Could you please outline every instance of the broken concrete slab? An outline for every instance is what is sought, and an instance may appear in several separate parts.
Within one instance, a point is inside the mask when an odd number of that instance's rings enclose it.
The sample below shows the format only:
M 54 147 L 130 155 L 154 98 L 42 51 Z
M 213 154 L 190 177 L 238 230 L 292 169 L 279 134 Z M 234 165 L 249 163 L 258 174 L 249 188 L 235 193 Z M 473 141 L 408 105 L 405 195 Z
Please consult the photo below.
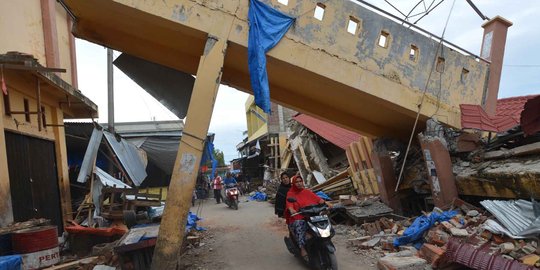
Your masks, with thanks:
M 426 260 L 418 257 L 413 256 L 409 257 L 401 257 L 385 256 L 379 260 L 378 265 L 379 270 L 414 270 L 425 269 L 429 266 Z

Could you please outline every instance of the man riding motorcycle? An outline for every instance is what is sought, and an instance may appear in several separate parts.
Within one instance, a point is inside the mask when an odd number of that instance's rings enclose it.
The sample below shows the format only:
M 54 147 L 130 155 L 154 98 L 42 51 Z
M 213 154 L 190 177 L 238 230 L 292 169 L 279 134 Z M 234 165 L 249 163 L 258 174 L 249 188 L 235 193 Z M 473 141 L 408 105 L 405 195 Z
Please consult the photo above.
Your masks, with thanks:
M 225 198 L 224 200 L 227 205 L 237 210 L 238 208 L 238 200 L 239 192 L 237 186 L 237 182 L 230 172 L 227 172 L 225 180 L 224 178 L 225 190 Z

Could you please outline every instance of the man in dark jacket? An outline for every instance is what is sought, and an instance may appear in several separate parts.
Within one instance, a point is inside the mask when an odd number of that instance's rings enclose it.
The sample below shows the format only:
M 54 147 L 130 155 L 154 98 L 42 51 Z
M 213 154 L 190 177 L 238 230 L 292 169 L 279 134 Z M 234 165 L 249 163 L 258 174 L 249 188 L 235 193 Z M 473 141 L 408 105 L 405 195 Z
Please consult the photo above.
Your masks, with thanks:
M 287 173 L 288 172 L 284 172 L 280 174 L 280 177 L 281 183 L 278 189 L 276 194 L 275 207 L 275 214 L 279 217 L 283 217 L 285 208 L 287 194 L 291 186 L 289 176 Z

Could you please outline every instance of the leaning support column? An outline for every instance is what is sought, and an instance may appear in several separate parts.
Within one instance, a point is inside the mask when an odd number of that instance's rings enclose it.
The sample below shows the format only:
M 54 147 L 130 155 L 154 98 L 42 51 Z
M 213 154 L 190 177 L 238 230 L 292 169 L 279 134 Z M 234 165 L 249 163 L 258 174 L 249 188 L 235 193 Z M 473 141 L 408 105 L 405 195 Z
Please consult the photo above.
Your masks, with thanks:
M 166 203 L 152 262 L 152 269 L 156 270 L 165 269 L 176 269 L 180 252 L 181 245 L 184 238 L 187 214 L 191 205 L 192 193 L 195 185 L 205 140 L 208 130 L 222 74 L 222 70 L 227 46 L 227 39 L 209 36 L 207 40 L 203 55 L 201 56 L 186 118 L 186 122 L 181 139 L 170 184 Z
M 420 144 L 423 151 L 424 159 L 426 163 L 433 201 L 435 206 L 441 208 L 452 203 L 454 199 L 458 197 L 458 193 L 452 168 L 451 158 L 446 146 L 441 140 L 441 138 L 429 136 L 419 135 Z
M 395 211 L 398 214 L 403 213 L 398 192 L 394 191 L 397 184 L 397 180 L 393 166 L 393 162 L 391 158 L 388 150 L 386 146 L 382 140 L 375 140 L 374 145 L 372 157 L 373 166 L 375 170 L 377 179 L 378 189 L 380 193 L 380 197 L 382 201 Z

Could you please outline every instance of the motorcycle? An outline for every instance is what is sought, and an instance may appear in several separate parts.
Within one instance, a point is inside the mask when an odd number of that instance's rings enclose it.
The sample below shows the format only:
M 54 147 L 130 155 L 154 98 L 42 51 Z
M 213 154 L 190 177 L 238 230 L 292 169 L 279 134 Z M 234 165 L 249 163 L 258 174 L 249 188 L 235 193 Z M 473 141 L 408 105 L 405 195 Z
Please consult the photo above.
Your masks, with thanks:
M 232 184 L 233 185 L 227 185 L 225 191 L 225 196 L 224 201 L 227 205 L 227 206 L 236 210 L 238 210 L 239 192 L 238 187 L 237 189 L 236 185 Z
M 311 269 L 322 270 L 338 270 L 336 254 L 335 256 L 336 248 L 330 239 L 336 234 L 326 213 L 329 211 L 329 207 L 325 204 L 313 205 L 301 208 L 297 213 L 292 215 L 302 214 L 308 226 L 308 230 L 306 233 L 306 241 L 305 248 L 308 254 L 309 259 L 305 261 Z M 284 237 L 285 244 L 290 253 L 291 253 L 297 257 L 302 258 L 300 254 L 300 249 L 296 241 L 291 232 L 289 232 L 289 236 Z M 293 203 L 296 202 L 296 198 L 287 198 L 288 201 Z

